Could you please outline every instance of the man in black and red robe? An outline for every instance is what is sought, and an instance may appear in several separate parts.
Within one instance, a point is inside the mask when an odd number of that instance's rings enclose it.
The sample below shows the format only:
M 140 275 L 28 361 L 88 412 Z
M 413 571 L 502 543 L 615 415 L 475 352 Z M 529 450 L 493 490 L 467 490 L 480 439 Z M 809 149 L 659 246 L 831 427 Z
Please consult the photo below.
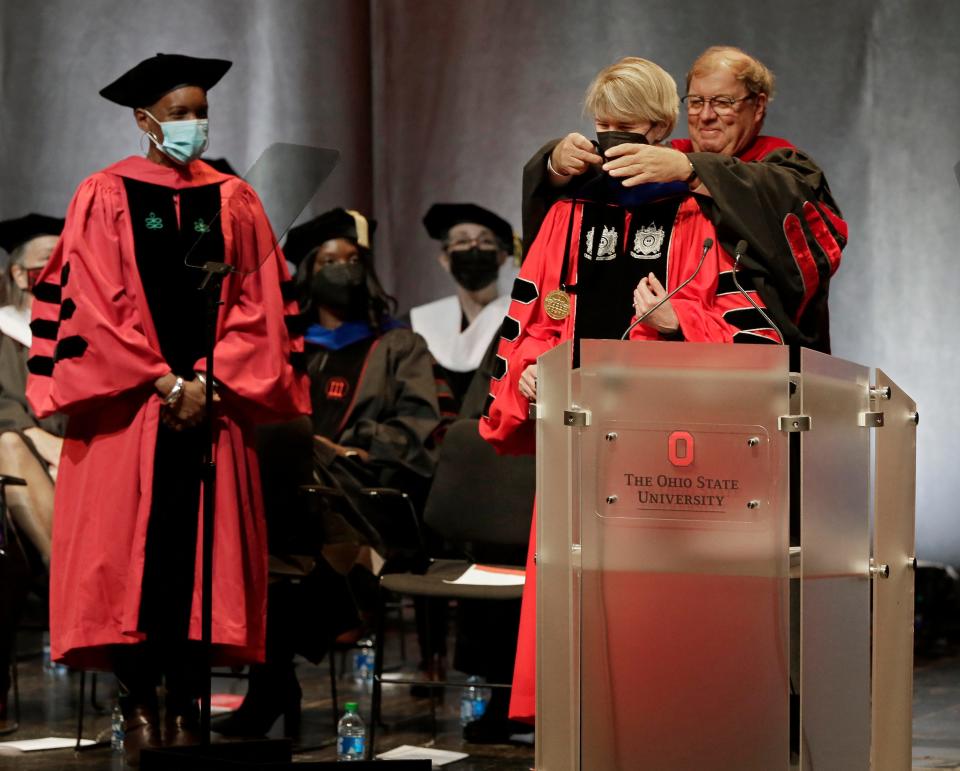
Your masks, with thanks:
M 591 141 L 577 133 L 549 142 L 530 159 L 524 169 L 524 247 L 528 251 L 550 206 L 559 198 L 571 197 L 601 174 L 600 167 L 629 189 L 638 185 L 686 181 L 697 196 L 704 214 L 715 226 L 720 245 L 731 255 L 740 239 L 749 245 L 741 262 L 742 282 L 758 292 L 786 341 L 829 353 L 828 281 L 838 267 L 847 238 L 847 227 L 821 169 L 812 158 L 785 139 L 760 134 L 774 87 L 774 76 L 760 61 L 733 47 L 709 48 L 695 61 L 687 77 L 687 107 L 689 139 L 672 139 L 669 147 L 625 143 L 609 150 L 602 160 Z

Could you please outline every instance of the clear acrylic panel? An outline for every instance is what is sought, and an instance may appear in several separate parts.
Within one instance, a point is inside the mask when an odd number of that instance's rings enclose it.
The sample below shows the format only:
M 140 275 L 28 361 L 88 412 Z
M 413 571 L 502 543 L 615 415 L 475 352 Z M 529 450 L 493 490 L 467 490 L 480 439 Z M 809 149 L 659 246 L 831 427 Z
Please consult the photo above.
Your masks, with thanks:
M 869 479 L 870 429 L 859 425 L 861 414 L 869 409 L 869 371 L 864 367 L 806 349 L 801 351 L 801 402 L 803 413 L 811 418 L 811 429 L 802 434 L 800 668 L 801 732 L 800 757 L 802 769 L 867 769 L 869 765 L 870 722 Z
M 571 382 L 572 342 L 566 342 L 538 358 L 537 481 L 537 669 L 536 766 L 540 771 L 571 771 L 579 767 L 579 685 L 577 664 L 579 657 L 578 575 L 570 547 L 579 540 L 574 530 L 575 471 L 573 449 L 575 432 L 564 425 L 563 413 L 571 404 Z
M 583 341 L 573 400 L 591 412 L 591 425 L 579 430 L 582 567 L 581 602 L 581 769 L 715 769 L 775 771 L 789 767 L 788 708 L 788 442 L 777 421 L 789 408 L 788 351 L 781 347 L 603 341 Z
M 285 143 L 274 143 L 265 150 L 243 177 L 257 194 L 274 233 L 274 239 L 268 243 L 257 243 L 255 248 L 236 251 L 228 255 L 230 267 L 240 273 L 256 272 L 264 262 L 274 254 L 277 246 L 293 223 L 318 191 L 339 160 L 339 151 L 331 149 Z M 200 233 L 185 255 L 185 265 L 203 269 L 210 256 L 208 249 L 210 229 Z
M 916 451 L 917 412 L 915 404 L 885 373 L 877 369 L 876 385 L 891 388 L 891 399 L 879 402 L 878 407 L 885 412 L 885 426 L 875 431 L 875 487 L 874 560 L 889 567 L 889 578 L 874 580 L 873 719 L 872 753 L 873 771 L 896 771 L 910 767 L 912 752 L 912 693 L 913 657 L 914 590 Z

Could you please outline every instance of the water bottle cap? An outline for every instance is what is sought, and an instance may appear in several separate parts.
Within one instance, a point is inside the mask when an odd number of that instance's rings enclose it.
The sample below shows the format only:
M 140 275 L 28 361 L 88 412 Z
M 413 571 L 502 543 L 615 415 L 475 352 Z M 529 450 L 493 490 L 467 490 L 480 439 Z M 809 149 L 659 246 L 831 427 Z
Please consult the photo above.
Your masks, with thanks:
M 358 702 L 347 702 L 345 705 L 345 710 L 348 712 L 357 713 L 358 709 Z

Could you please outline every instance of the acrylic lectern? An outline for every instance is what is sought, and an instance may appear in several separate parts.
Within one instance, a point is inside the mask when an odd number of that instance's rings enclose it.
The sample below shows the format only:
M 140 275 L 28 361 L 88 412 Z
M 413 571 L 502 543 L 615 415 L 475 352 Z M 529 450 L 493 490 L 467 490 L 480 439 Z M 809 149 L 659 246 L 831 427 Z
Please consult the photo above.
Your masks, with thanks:
M 837 770 L 910 768 L 911 730 L 916 406 L 883 372 L 808 350 L 777 346 L 583 340 L 577 369 L 571 369 L 572 342 L 545 353 L 538 361 L 537 446 L 537 771 Z

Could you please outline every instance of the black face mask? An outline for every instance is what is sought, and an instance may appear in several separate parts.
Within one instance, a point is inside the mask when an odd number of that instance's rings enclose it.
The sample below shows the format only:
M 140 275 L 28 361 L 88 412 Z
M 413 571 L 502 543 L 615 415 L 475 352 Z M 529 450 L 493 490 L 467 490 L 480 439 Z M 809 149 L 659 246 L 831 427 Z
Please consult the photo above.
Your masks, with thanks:
M 606 160 L 606 151 L 615 146 L 628 143 L 639 144 L 650 144 L 644 134 L 640 133 L 620 131 L 611 131 L 599 132 L 598 130 L 596 144 L 599 150 L 599 154 Z
M 498 259 L 498 251 L 494 249 L 480 249 L 476 247 L 468 249 L 449 252 L 450 266 L 451 273 L 458 284 L 468 291 L 475 291 L 483 288 L 493 283 L 497 280 L 499 268 Z
M 359 319 L 365 316 L 369 303 L 369 296 L 366 284 L 366 269 L 361 263 L 332 263 L 325 266 L 314 275 L 311 281 L 311 295 L 315 304 L 333 311 L 346 318 Z

